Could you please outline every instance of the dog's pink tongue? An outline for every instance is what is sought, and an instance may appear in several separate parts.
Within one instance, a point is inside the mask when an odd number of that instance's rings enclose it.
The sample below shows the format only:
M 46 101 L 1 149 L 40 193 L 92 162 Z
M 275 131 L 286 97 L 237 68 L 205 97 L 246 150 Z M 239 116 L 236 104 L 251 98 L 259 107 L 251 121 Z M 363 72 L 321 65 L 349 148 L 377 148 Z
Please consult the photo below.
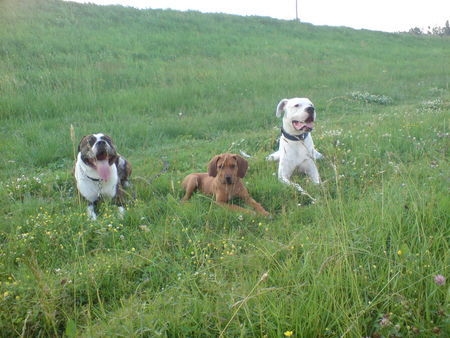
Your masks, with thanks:
M 293 124 L 294 128 L 299 131 L 303 129 L 305 127 L 310 128 L 308 129 L 313 129 L 314 125 L 314 122 L 305 123 L 296 121 L 294 121 Z
M 108 160 L 104 160 L 102 161 L 97 161 L 96 164 L 96 169 L 101 179 L 105 181 L 108 181 L 111 175 L 111 168 L 110 168 Z
M 295 122 L 294 120 L 293 125 L 296 130 L 301 130 L 301 129 L 304 125 L 303 123 L 296 121 Z

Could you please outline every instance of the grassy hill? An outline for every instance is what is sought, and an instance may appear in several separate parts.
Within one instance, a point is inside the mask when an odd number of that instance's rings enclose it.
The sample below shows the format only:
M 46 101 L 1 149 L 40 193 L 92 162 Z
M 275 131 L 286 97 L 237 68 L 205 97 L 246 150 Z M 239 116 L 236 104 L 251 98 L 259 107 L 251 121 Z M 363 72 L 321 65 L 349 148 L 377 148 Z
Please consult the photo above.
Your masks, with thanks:
M 450 40 L 446 38 L 393 34 L 309 25 L 266 18 L 86 5 L 50 0 L 1 0 L 0 13 L 0 336 L 46 336 L 50 335 L 85 336 L 281 336 L 291 330 L 296 337 L 448 335 L 448 285 L 435 284 L 435 275 L 449 276 L 448 124 L 449 120 Z M 103 203 L 98 221 L 89 221 L 85 214 L 86 204 L 78 199 L 72 176 L 75 146 L 83 135 L 102 131 L 112 136 L 119 149 L 133 164 L 133 186 L 125 220 L 118 219 L 114 206 Z M 301 176 L 296 179 L 317 200 L 316 204 L 276 181 L 276 164 L 263 160 L 276 146 L 280 122 L 275 116 L 275 106 L 283 97 L 309 97 L 317 106 L 318 120 L 314 135 L 316 146 L 327 158 L 317 164 L 324 183 L 317 187 Z M 218 152 L 250 152 L 250 167 L 245 181 L 252 196 L 274 215 L 269 219 L 231 212 L 215 205 L 209 197 L 197 195 L 186 205 L 178 203 L 182 193 L 179 183 L 188 172 L 205 171 L 209 159 Z M 163 159 L 170 163 L 169 171 L 149 184 L 145 183 L 161 170 Z M 70 125 L 77 136 L 72 141 Z

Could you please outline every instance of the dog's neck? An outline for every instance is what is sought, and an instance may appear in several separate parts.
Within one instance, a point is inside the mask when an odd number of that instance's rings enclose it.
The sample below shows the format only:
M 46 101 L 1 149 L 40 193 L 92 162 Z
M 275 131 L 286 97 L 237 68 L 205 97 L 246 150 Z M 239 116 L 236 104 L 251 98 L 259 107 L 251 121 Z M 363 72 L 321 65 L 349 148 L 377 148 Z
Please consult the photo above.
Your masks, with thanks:
M 96 172 L 94 170 L 94 175 L 90 176 L 89 177 L 88 171 L 92 172 L 91 168 L 85 163 L 83 161 L 81 165 L 80 163 L 80 170 L 82 175 L 88 179 L 94 182 L 99 182 L 104 181 L 100 178 L 98 177 L 91 177 L 94 176 L 98 176 Z
M 81 174 L 86 178 L 94 182 L 104 182 L 104 181 L 99 175 L 97 171 L 82 160 L 82 156 L 81 151 L 78 155 L 79 165 Z
M 235 194 L 236 189 L 238 189 L 240 178 L 238 178 L 236 177 L 234 182 L 232 184 L 228 184 L 220 181 L 219 179 L 215 178 L 214 181 L 214 185 L 219 189 L 226 192 L 227 193 L 229 198 Z
M 217 179 L 216 181 L 217 183 L 215 184 L 225 187 L 225 189 L 227 189 L 234 188 L 234 187 L 240 180 L 240 179 L 236 177 L 233 183 L 230 184 L 228 183 L 221 182 L 221 181 Z
M 281 128 L 281 132 L 283 136 L 289 140 L 294 141 L 304 141 L 309 134 L 308 132 L 298 135 L 293 135 L 286 132 L 282 126 Z
M 100 178 L 95 178 L 91 177 L 86 174 L 86 177 L 92 181 L 96 182 L 100 182 L 104 180 Z

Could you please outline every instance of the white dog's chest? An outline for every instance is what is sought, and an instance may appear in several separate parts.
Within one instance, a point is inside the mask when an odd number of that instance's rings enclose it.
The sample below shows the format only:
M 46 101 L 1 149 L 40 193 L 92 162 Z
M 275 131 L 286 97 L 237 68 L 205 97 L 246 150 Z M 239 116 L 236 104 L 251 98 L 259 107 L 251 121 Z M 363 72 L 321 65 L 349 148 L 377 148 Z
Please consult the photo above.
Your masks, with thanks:
M 75 175 L 77 183 L 78 188 L 83 197 L 87 199 L 88 201 L 93 202 L 97 200 L 101 197 L 107 198 L 111 198 L 115 197 L 117 190 L 118 179 L 117 170 L 115 165 L 111 166 L 112 173 L 111 178 L 107 181 L 99 180 L 97 176 L 93 175 L 94 177 L 90 176 L 82 166 L 83 165 L 77 165 L 75 169 Z
M 281 136 L 280 141 L 280 158 L 287 159 L 294 162 L 299 164 L 308 159 L 312 159 L 312 145 L 307 142 L 308 138 L 303 141 L 291 141 Z

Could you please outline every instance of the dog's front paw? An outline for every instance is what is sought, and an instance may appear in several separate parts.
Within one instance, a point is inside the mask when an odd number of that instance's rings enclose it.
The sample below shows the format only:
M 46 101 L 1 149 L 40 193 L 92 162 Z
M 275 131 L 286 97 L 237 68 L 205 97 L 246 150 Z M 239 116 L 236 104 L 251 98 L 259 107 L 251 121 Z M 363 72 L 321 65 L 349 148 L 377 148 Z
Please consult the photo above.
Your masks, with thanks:
M 97 218 L 97 216 L 95 212 L 94 207 L 93 205 L 89 205 L 87 208 L 87 214 L 89 219 L 93 221 L 95 221 Z
M 298 184 L 296 183 L 292 183 L 292 185 L 298 192 L 303 193 L 304 193 L 304 189 Z
M 119 217 L 120 219 L 124 219 L 125 212 L 125 208 L 121 206 L 119 206 L 118 209 L 119 213 Z
M 261 214 L 266 217 L 270 217 L 271 219 L 271 214 L 265 210 L 263 210 L 262 209 Z

